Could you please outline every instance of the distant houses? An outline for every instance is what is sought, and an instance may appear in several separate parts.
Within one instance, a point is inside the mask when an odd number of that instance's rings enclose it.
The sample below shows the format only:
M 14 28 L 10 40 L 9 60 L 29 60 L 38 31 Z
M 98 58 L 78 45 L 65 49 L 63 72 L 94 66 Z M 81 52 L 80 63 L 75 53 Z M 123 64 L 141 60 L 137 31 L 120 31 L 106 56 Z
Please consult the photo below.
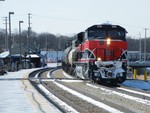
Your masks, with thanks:
M 6 70 L 14 71 L 24 68 L 22 69 L 27 68 L 32 68 L 41 67 L 41 58 L 44 58 L 44 56 L 40 54 L 40 52 L 35 49 L 32 49 L 28 47 L 24 46 L 22 46 L 16 45 L 12 47 L 11 50 L 11 54 L 10 51 L 6 51 L 0 54 L 0 59 L 3 60 L 4 64 L 6 68 Z
M 48 63 L 61 62 L 62 58 L 63 51 L 56 51 L 52 50 L 48 51 L 40 51 L 36 49 L 30 48 L 25 46 L 21 46 L 21 49 L 19 45 L 18 45 L 11 47 L 11 53 L 10 55 L 10 51 L 6 51 L 2 53 L 0 53 L 0 60 L 2 61 L 6 68 L 6 70 L 13 70 L 13 71 L 21 69 L 30 68 L 34 68 L 44 66 Z

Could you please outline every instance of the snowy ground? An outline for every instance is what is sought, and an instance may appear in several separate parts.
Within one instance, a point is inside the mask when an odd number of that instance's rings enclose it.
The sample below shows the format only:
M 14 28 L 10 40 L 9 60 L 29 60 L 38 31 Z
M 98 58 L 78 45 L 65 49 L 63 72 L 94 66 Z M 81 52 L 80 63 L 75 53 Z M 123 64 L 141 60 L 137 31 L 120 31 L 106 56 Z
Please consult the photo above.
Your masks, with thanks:
M 123 85 L 134 88 L 138 89 L 147 90 L 145 91 L 150 91 L 150 81 L 138 80 L 126 80 L 123 84 L 122 82 Z
M 21 70 L 17 72 L 7 72 L 9 73 L 3 76 L 0 76 L 0 113 L 33 113 L 33 111 L 31 107 L 27 101 L 26 96 L 25 98 L 24 92 L 21 86 L 22 86 L 22 84 L 21 80 L 18 80 L 23 77 L 24 73 L 28 73 L 33 71 L 34 70 L 36 69 L 28 69 L 26 70 Z
M 34 113 L 35 109 L 34 111 L 33 109 L 28 101 L 27 96 L 26 98 L 22 83 L 20 79 L 24 77 L 24 75 L 33 71 L 37 69 L 23 69 L 15 72 L 9 72 L 6 74 L 2 76 L 0 76 L 0 113 Z M 55 67 L 58 65 L 55 63 L 56 64 L 52 63 L 54 64 L 49 64 L 48 67 Z
M 15 79 L 20 78 L 22 78 L 24 73 L 28 73 L 36 69 L 28 69 L 26 70 L 21 70 L 17 72 L 8 72 L 8 74 L 3 76 L 0 76 L 0 89 L 1 91 L 0 98 L 1 96 L 0 101 L 1 101 L 0 106 L 0 113 L 14 113 L 15 110 L 15 113 L 23 113 L 27 112 L 29 113 L 33 113 L 33 111 L 31 107 L 27 101 L 25 95 L 24 97 L 24 92 L 21 86 L 22 86 L 21 83 L 22 85 L 21 81 Z M 127 80 L 123 83 L 122 83 L 123 85 L 139 89 L 150 91 L 150 81 L 134 80 Z M 54 63 L 50 63 L 49 65 L 48 63 L 48 67 L 54 67 L 61 64 Z M 10 105 L 9 107 L 7 106 Z

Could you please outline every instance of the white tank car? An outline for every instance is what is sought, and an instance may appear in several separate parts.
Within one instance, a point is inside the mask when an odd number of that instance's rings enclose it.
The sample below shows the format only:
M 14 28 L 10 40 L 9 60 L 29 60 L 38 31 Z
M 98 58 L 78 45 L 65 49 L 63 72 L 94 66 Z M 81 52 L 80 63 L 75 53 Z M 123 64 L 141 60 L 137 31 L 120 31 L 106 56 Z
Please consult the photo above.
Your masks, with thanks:
M 68 57 L 69 64 L 73 65 L 73 62 L 76 61 L 77 61 L 77 50 L 78 49 L 74 48 L 69 52 Z

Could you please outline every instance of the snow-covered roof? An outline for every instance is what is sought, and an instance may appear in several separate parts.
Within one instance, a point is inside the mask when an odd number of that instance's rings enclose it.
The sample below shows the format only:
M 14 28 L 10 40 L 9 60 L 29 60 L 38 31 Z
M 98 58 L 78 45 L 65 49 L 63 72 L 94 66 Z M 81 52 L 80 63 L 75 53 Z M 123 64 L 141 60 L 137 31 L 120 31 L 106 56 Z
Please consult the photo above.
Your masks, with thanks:
M 28 58 L 30 57 L 33 58 L 39 58 L 39 56 L 35 54 L 30 54 L 25 57 Z
M 5 51 L 5 52 L 0 53 L 0 58 L 7 58 L 5 57 L 9 56 L 9 51 Z
M 5 58 L 9 56 L 9 51 L 4 51 L 6 52 L 2 52 L 0 55 L 0 58 Z M 25 57 L 28 58 L 30 57 L 33 58 L 39 58 L 39 56 L 35 54 L 30 54 Z M 20 54 L 13 54 L 10 56 L 16 57 L 20 57 Z M 23 58 L 23 55 L 22 56 Z

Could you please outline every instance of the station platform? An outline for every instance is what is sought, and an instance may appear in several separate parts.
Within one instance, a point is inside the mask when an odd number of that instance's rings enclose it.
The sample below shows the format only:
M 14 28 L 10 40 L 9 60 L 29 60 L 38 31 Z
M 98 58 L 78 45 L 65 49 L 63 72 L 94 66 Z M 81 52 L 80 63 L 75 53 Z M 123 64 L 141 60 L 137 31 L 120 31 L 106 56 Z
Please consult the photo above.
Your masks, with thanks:
M 36 89 L 32 86 L 28 80 L 22 79 L 20 78 L 27 78 L 30 72 L 31 72 L 37 69 L 25 69 L 15 72 L 9 72 L 6 74 L 2 76 L 0 76 L 0 113 L 60 113 L 60 111 L 59 111 L 52 105 L 41 95 L 38 93 Z

